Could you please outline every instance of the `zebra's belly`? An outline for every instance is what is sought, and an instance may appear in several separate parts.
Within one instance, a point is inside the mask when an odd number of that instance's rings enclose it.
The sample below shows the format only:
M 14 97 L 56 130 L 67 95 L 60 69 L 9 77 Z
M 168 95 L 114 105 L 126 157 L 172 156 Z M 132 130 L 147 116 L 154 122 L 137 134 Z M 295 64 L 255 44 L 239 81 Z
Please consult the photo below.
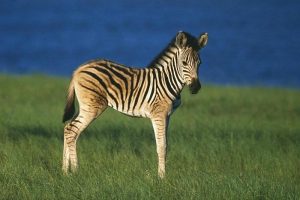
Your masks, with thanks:
M 145 117 L 150 118 L 151 116 L 151 111 L 150 113 L 151 108 L 147 103 L 141 104 L 143 105 L 137 104 L 134 108 L 132 104 L 128 104 L 127 100 L 123 103 L 116 103 L 116 102 L 109 99 L 108 104 L 108 106 L 126 115 L 134 117 Z M 162 104 L 166 105 L 171 104 L 168 106 L 164 106 L 169 108 L 168 113 L 168 115 L 170 115 L 179 107 L 181 103 L 181 99 L 180 94 L 173 102 L 167 103 L 165 102 Z M 123 101 L 118 101 L 121 102 Z
M 134 110 L 126 108 L 127 107 L 118 106 L 118 107 L 115 105 L 108 103 L 108 106 L 114 109 L 115 110 L 120 112 L 126 115 L 134 117 L 149 117 L 149 113 L 150 114 L 144 107 L 137 109 Z

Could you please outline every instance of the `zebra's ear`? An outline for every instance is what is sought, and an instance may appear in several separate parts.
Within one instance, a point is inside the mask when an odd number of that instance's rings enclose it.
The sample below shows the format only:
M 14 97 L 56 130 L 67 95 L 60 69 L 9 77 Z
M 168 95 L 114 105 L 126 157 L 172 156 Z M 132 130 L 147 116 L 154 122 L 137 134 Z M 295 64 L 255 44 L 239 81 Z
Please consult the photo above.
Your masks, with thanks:
M 200 49 L 206 46 L 206 45 L 208 41 L 208 33 L 203 33 L 203 34 L 199 36 L 198 43 Z
M 185 34 L 183 33 L 185 32 L 180 31 L 176 36 L 176 45 L 181 48 L 184 48 L 186 46 L 187 42 L 187 38 Z

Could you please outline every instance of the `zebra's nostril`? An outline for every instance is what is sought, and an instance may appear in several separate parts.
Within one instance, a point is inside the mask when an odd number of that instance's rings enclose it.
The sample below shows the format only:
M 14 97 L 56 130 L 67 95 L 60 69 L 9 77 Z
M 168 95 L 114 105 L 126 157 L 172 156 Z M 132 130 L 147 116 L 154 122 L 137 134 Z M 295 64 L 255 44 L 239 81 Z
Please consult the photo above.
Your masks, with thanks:
M 190 91 L 192 94 L 196 94 L 201 88 L 201 84 L 199 80 L 197 79 L 193 79 L 190 85 L 189 84 L 190 90 Z

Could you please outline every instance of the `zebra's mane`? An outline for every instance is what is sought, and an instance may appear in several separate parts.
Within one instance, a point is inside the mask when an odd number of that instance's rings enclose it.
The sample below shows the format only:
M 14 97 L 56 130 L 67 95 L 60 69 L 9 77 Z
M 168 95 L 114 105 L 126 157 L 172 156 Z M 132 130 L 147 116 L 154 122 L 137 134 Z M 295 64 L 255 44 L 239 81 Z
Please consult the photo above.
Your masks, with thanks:
M 147 65 L 147 68 L 154 68 L 155 66 L 163 55 L 164 55 L 167 50 L 168 52 L 168 49 L 175 46 L 176 39 L 176 35 L 167 46 Z M 187 46 L 191 47 L 196 51 L 200 50 L 199 49 L 198 39 L 193 36 L 190 34 L 186 32 L 181 32 L 184 33 L 187 38 Z

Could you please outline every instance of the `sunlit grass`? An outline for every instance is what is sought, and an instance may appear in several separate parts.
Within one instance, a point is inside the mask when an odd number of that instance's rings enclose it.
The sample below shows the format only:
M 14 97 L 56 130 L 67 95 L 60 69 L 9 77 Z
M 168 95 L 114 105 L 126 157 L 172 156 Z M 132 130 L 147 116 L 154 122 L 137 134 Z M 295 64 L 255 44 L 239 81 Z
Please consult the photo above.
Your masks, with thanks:
M 300 193 L 300 92 L 296 90 L 267 88 L 205 86 L 198 95 L 191 95 L 185 90 L 182 98 L 183 104 L 172 116 L 169 129 L 168 142 L 167 174 L 165 180 L 160 180 L 157 176 L 156 152 L 152 127 L 149 120 L 128 117 L 109 109 L 102 114 L 81 136 L 78 141 L 79 173 L 69 176 L 62 176 L 61 165 L 63 142 L 63 126 L 61 122 L 68 80 L 63 78 L 40 76 L 2 76 L 0 78 L 0 199 L 164 199 L 300 199 Z

